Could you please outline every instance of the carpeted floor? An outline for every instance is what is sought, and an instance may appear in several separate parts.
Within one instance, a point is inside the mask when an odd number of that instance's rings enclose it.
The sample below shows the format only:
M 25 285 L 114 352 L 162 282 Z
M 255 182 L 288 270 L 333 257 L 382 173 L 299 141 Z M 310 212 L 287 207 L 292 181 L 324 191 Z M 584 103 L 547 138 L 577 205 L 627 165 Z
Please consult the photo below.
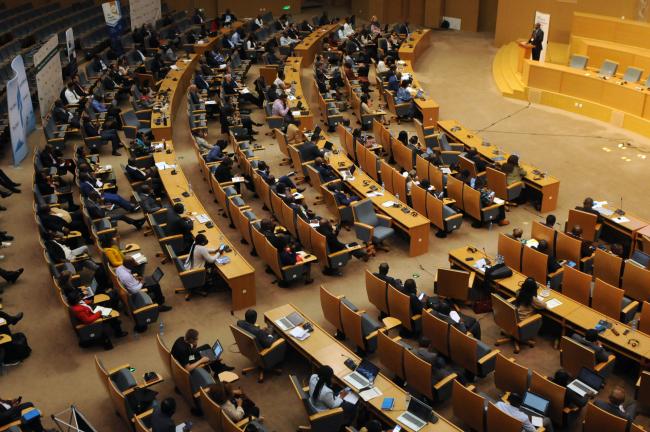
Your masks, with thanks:
M 495 51 L 489 35 L 435 32 L 433 45 L 415 65 L 418 78 L 429 94 L 441 104 L 441 119 L 457 119 L 470 128 L 481 130 L 484 137 L 561 179 L 558 219 L 563 224 L 569 209 L 580 203 L 585 196 L 617 203 L 622 194 L 625 211 L 650 219 L 650 209 L 647 205 L 649 183 L 640 180 L 647 171 L 647 161 L 637 156 L 650 151 L 648 140 L 605 124 L 549 108 L 533 106 L 503 98 L 492 83 L 491 66 Z M 26 160 L 19 168 L 3 167 L 8 175 L 22 184 L 23 193 L 3 200 L 9 211 L 0 214 L 0 227 L 17 236 L 13 246 L 3 252 L 7 257 L 1 264 L 3 268 L 26 267 L 26 272 L 16 285 L 7 287 L 3 296 L 4 310 L 13 313 L 24 310 L 25 317 L 14 330 L 26 333 L 34 352 L 23 364 L 10 368 L 0 378 L 2 399 L 23 396 L 24 400 L 34 402 L 47 417 L 75 404 L 99 431 L 119 431 L 128 429 L 114 413 L 106 391 L 100 382 L 93 362 L 96 355 L 109 367 L 130 363 L 138 377 L 150 370 L 164 371 L 155 346 L 156 327 L 135 338 L 129 317 L 122 320 L 130 335 L 116 342 L 114 350 L 106 352 L 99 348 L 79 349 L 66 313 L 56 296 L 38 241 L 30 195 L 33 174 L 31 160 Z M 322 318 L 318 293 L 318 284 L 324 284 L 335 293 L 343 294 L 360 307 L 374 312 L 366 297 L 363 272 L 366 267 L 375 268 L 383 261 L 390 263 L 394 275 L 403 279 L 414 277 L 422 290 L 430 293 L 436 268 L 448 266 L 447 250 L 472 242 L 495 254 L 497 234 L 520 226 L 528 236 L 531 222 L 541 216 L 527 205 L 515 209 L 507 215 L 512 224 L 506 228 L 472 229 L 469 223 L 445 239 L 437 239 L 431 231 L 429 253 L 415 258 L 408 258 L 406 241 L 398 238 L 392 242 L 391 253 L 381 253 L 367 264 L 354 260 L 345 268 L 343 277 L 328 277 L 314 270 L 315 284 L 281 288 L 274 284 L 259 258 L 249 257 L 247 245 L 238 247 L 256 269 L 257 310 L 260 312 L 291 301 L 327 329 L 332 329 Z M 218 337 L 226 347 L 225 360 L 240 369 L 250 364 L 238 353 L 228 326 L 239 317 L 229 315 L 229 296 L 224 293 L 186 302 L 172 292 L 179 284 L 174 267 L 167 263 L 162 286 L 174 311 L 161 315 L 165 330 L 164 338 L 170 344 L 190 327 L 199 329 L 202 343 L 211 343 Z M 264 384 L 257 384 L 252 376 L 241 377 L 241 386 L 259 406 L 271 430 L 287 432 L 306 422 L 303 411 L 289 385 L 287 371 L 305 377 L 309 371 L 308 365 L 299 358 L 289 358 L 281 376 L 269 376 Z M 174 145 L 182 167 L 208 211 L 233 243 L 239 244 L 239 235 L 221 218 L 199 170 L 189 140 L 184 104 L 174 118 Z M 541 338 L 534 349 L 525 348 L 516 357 L 518 362 L 544 374 L 550 374 L 559 367 L 559 352 L 552 350 L 550 339 Z M 149 272 L 158 264 L 155 254 L 160 249 L 155 239 L 120 224 L 119 231 L 123 241 L 139 243 L 149 259 Z M 637 371 L 636 366 L 622 360 L 607 384 L 622 383 L 631 397 Z M 258 155 L 272 164 L 272 172 L 279 175 L 287 168 L 277 166 L 281 155 L 276 144 L 264 134 L 268 128 L 262 127 L 258 139 L 267 148 Z M 178 403 L 177 422 L 190 418 L 188 406 L 175 392 L 169 376 L 157 387 L 159 398 L 175 395 Z M 499 334 L 490 315 L 480 316 L 485 341 L 491 345 Z M 495 394 L 492 377 L 477 382 L 479 389 Z M 122 173 L 118 173 L 120 193 L 129 197 L 131 190 Z M 38 130 L 29 137 L 32 148 L 44 144 L 42 131 Z M 251 194 L 246 192 L 244 198 L 260 216 L 265 214 Z M 117 167 L 123 159 L 102 154 L 102 162 Z M 305 70 L 302 83 L 308 94 L 311 89 L 311 71 Z M 210 430 L 201 419 L 192 418 L 197 432 Z M 436 408 L 444 415 L 454 419 L 448 402 Z M 210 141 L 218 139 L 218 125 L 213 125 Z M 633 144 L 625 151 L 616 146 L 624 140 Z M 263 114 L 257 109 L 253 117 L 263 123 Z M 315 207 L 317 214 L 327 215 L 326 207 Z M 511 346 L 502 346 L 502 352 L 512 355 Z M 307 200 L 311 202 L 315 191 L 307 190 Z M 257 77 L 253 67 L 249 80 Z M 401 127 L 393 124 L 390 129 L 398 131 Z M 639 417 L 641 424 L 648 424 L 647 419 Z M 631 157 L 631 162 L 622 161 L 623 156 Z M 579 430 L 577 422 L 570 430 Z

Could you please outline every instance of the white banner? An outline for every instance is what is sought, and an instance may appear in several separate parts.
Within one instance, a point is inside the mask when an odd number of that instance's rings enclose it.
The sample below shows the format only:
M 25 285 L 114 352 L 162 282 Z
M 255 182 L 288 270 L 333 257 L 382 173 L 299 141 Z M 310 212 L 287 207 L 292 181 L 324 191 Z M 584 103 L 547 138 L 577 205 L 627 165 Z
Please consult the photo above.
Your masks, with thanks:
M 129 3 L 130 9 L 131 29 L 134 30 L 138 27 L 140 27 L 144 24 L 155 24 L 156 20 L 161 18 L 161 0 L 130 0 Z
M 535 19 L 535 24 L 540 23 L 542 29 L 544 33 L 541 55 L 540 53 L 540 62 L 545 62 L 545 55 L 547 51 L 547 47 L 549 31 L 550 21 L 550 15 L 536 10 Z
M 70 62 L 71 62 L 76 58 L 75 43 L 73 29 L 72 27 L 67 29 L 65 33 L 66 39 L 66 43 L 67 55 Z
M 28 151 L 27 140 L 27 136 L 35 127 L 35 121 L 33 108 L 26 74 L 22 57 L 19 55 L 12 60 L 11 67 L 16 75 L 6 83 L 6 88 L 8 108 L 8 116 L 10 127 L 14 165 L 18 165 L 27 155 Z
M 60 93 L 63 88 L 62 68 L 61 63 L 58 46 L 58 37 L 55 33 L 39 50 L 34 53 L 34 62 L 36 74 L 36 79 L 41 117 L 42 121 L 50 110 L 56 100 L 60 98 Z

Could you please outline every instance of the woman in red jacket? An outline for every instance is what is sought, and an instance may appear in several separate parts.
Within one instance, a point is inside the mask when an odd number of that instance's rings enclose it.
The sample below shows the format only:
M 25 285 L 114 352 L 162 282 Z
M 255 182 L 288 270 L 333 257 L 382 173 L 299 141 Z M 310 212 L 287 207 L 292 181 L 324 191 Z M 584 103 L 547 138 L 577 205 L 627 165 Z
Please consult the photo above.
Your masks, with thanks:
M 93 308 L 83 298 L 81 292 L 77 291 L 72 293 L 69 298 L 70 304 L 70 308 L 75 318 L 80 322 L 84 324 L 91 324 L 102 318 L 101 312 L 93 312 Z M 107 350 L 113 349 L 113 345 L 107 333 L 106 324 L 112 328 L 115 337 L 120 338 L 125 336 L 129 333 L 122 330 L 121 323 L 117 318 L 112 318 L 104 321 L 103 340 L 104 348 Z

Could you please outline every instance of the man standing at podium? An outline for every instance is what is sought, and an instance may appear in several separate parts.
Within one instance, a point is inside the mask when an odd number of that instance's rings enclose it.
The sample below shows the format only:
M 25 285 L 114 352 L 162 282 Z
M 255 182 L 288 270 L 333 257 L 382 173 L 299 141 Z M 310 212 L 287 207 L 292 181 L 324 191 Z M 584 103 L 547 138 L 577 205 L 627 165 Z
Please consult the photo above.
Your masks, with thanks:
M 531 35 L 529 42 L 533 46 L 532 53 L 532 59 L 539 62 L 541 52 L 543 48 L 544 31 L 541 28 L 541 23 L 536 23 Z

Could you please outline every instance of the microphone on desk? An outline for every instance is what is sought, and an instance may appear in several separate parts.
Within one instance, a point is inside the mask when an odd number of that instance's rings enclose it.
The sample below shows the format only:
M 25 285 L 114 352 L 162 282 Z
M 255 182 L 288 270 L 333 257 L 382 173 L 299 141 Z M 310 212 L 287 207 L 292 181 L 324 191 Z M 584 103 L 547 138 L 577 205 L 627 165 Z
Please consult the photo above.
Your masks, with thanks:
M 486 265 L 490 265 L 491 262 L 485 249 L 485 247 L 482 248 L 484 254 L 484 258 Z
M 620 207 L 614 212 L 619 215 L 624 215 L 625 213 L 625 211 L 623 209 L 623 198 L 621 195 L 620 200 Z

